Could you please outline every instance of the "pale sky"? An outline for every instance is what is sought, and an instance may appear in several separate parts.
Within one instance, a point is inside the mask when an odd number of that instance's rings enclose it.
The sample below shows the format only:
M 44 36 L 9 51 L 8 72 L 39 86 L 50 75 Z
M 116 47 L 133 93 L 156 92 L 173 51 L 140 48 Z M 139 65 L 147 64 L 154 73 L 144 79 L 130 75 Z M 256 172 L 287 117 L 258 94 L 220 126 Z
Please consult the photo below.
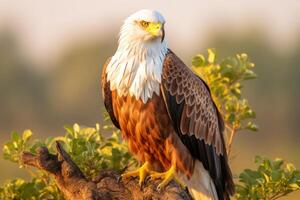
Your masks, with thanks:
M 99 0 L 88 0 L 84 1 L 74 0 L 0 0 L 0 27 L 11 22 L 19 33 L 23 44 L 28 48 L 28 52 L 34 59 L 48 59 L 56 53 L 61 46 L 69 43 L 76 38 L 93 37 L 112 34 L 116 37 L 118 36 L 117 27 L 121 26 L 123 20 L 133 12 L 143 8 L 155 9 L 161 12 L 167 20 L 166 28 L 167 38 L 171 47 L 178 48 L 182 51 L 189 49 L 193 46 L 193 41 L 196 37 L 201 44 L 205 46 L 205 41 L 211 32 L 218 27 L 224 27 L 235 34 L 241 32 L 246 28 L 256 24 L 262 26 L 266 32 L 270 43 L 285 48 L 287 48 L 294 43 L 295 36 L 300 33 L 299 29 L 300 25 L 300 0 L 223 0 L 192 1 L 188 0 L 180 1 L 159 1 L 155 0 L 147 1 L 131 0 L 133 1 Z

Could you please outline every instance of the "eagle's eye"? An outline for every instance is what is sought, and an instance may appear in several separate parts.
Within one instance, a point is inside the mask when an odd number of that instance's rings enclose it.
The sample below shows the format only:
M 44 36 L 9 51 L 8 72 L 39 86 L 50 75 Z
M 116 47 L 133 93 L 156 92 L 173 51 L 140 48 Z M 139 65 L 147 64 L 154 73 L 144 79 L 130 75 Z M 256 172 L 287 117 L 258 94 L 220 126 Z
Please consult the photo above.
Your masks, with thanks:
M 149 26 L 150 22 L 144 21 L 144 20 L 140 22 L 140 24 L 143 28 L 147 28 Z

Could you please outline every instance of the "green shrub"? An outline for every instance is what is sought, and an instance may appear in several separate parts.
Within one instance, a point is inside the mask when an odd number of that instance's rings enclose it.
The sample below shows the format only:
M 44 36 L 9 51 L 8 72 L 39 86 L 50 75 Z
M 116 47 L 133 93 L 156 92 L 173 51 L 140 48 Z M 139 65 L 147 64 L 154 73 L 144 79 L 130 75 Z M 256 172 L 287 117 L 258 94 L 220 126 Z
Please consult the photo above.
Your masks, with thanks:
M 82 172 L 89 178 L 95 178 L 101 169 L 107 169 L 122 170 L 127 166 L 135 167 L 137 163 L 131 156 L 128 151 L 127 145 L 120 139 L 120 131 L 112 131 L 110 138 L 105 138 L 100 132 L 100 126 L 98 123 L 95 128 L 87 127 L 80 127 L 77 123 L 72 126 L 65 126 L 66 133 L 64 136 L 58 137 L 50 137 L 43 141 L 39 140 L 36 140 L 30 143 L 30 139 L 33 133 L 29 130 L 24 131 L 22 136 L 15 132 L 13 132 L 10 140 L 4 145 L 3 152 L 4 159 L 17 163 L 22 167 L 23 167 L 19 157 L 23 151 L 28 151 L 34 153 L 38 147 L 44 146 L 48 148 L 50 152 L 55 153 L 55 141 L 60 141 L 64 148 L 72 158 L 74 162 L 78 165 Z M 62 195 L 59 191 L 53 179 L 47 174 L 39 170 L 29 168 L 25 168 L 30 171 L 33 178 L 31 181 L 27 182 L 21 179 L 17 179 L 7 182 L 4 186 L 0 188 L 0 199 L 63 199 Z M 104 129 L 108 129 L 111 130 L 110 126 L 104 126 Z
M 280 159 L 271 160 L 258 156 L 255 158 L 255 162 L 258 166 L 257 170 L 245 169 L 239 176 L 239 182 L 236 186 L 237 192 L 236 198 L 240 200 L 251 199 L 273 200 L 287 195 L 292 192 L 300 189 L 300 171 L 296 170 L 294 166 L 290 163 L 284 164 L 284 160 Z

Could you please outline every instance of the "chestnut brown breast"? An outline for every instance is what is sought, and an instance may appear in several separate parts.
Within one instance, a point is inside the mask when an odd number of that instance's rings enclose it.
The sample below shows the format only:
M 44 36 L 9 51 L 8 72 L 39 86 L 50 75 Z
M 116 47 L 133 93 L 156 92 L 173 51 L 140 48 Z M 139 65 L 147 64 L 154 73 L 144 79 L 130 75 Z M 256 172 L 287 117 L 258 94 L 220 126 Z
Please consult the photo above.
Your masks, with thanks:
M 139 161 L 143 162 L 148 161 L 152 165 L 155 170 L 162 171 L 169 169 L 172 164 L 176 165 L 177 169 L 189 176 L 191 175 L 194 164 L 193 159 L 188 150 L 183 144 L 177 135 L 174 129 L 166 108 L 162 97 L 155 94 L 154 93 L 152 98 L 147 101 L 147 103 L 143 103 L 142 101 L 130 96 L 118 96 L 114 90 L 112 93 L 112 101 L 114 114 L 118 120 L 123 138 L 128 141 L 129 150 L 134 154 Z

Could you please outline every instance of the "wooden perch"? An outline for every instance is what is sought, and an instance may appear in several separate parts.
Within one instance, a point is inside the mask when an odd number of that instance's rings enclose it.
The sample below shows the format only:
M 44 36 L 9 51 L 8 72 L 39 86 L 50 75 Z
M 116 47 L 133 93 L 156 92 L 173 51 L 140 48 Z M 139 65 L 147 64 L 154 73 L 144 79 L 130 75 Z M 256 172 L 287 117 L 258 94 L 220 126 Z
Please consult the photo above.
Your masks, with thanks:
M 139 187 L 137 178 L 128 179 L 119 181 L 120 174 L 110 170 L 104 170 L 99 172 L 99 176 L 94 180 L 88 180 L 62 147 L 57 141 L 56 145 L 57 151 L 57 155 L 50 154 L 47 148 L 43 147 L 38 149 L 37 155 L 25 151 L 22 155 L 22 162 L 26 165 L 32 166 L 39 169 L 47 172 L 54 176 L 58 186 L 63 193 L 66 199 L 71 200 L 99 200 L 97 199 L 106 200 L 158 200 L 192 200 L 192 199 L 188 192 L 173 181 L 162 191 L 157 191 L 156 188 L 160 181 L 161 180 L 148 180 L 142 189 Z

